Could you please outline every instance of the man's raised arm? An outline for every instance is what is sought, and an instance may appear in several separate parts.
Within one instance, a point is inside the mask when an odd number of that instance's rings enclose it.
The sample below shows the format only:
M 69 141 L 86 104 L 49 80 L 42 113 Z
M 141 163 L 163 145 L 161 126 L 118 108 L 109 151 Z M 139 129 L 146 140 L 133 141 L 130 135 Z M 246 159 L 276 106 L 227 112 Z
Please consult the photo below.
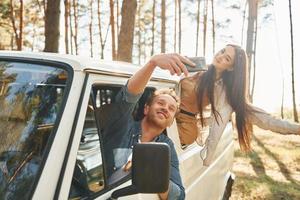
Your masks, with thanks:
M 195 66 L 195 64 L 186 58 L 178 54 L 174 53 L 175 54 L 159 54 L 154 56 L 139 70 L 129 79 L 127 87 L 129 92 L 132 94 L 139 94 L 143 92 L 154 70 L 157 66 L 161 68 L 162 69 L 168 70 L 172 75 L 177 74 L 179 77 L 183 72 L 187 77 L 188 73 L 188 72 L 185 66 L 185 64 L 192 65 L 190 66 Z

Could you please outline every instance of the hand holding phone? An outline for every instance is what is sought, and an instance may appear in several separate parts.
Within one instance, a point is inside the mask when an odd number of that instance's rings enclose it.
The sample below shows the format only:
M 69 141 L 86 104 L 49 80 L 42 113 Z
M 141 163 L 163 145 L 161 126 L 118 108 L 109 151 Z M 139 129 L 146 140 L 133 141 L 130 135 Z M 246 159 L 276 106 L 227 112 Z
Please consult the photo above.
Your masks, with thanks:
M 186 68 L 187 68 L 188 72 L 195 72 L 200 71 L 207 70 L 205 59 L 204 57 L 187 57 L 189 60 L 196 64 L 195 66 L 191 66 L 187 64 L 185 64 Z

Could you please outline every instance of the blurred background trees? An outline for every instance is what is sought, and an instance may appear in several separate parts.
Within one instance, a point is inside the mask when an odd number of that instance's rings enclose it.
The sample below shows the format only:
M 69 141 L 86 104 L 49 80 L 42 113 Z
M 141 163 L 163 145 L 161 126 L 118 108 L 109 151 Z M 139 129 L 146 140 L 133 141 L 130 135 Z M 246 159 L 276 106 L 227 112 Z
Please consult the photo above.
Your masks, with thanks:
M 255 93 L 256 76 L 257 66 L 257 47 L 262 27 L 277 22 L 273 11 L 275 0 L 236 0 L 232 1 L 208 0 L 188 0 L 184 1 L 178 0 L 89 0 L 0 0 L 0 49 L 14 50 L 59 52 L 69 54 L 82 54 L 101 59 L 121 60 L 138 64 L 142 64 L 154 54 L 168 52 L 186 53 L 187 45 L 191 56 L 203 56 L 208 57 L 214 54 L 217 48 L 232 41 L 239 43 L 246 50 L 249 61 L 249 86 L 250 99 L 252 100 Z M 291 55 L 290 67 L 292 71 L 291 82 L 292 88 L 291 92 L 293 104 L 293 112 L 294 120 L 298 122 L 296 97 L 298 90 L 295 79 L 293 26 L 291 6 L 291 0 L 289 0 L 289 7 L 283 8 L 289 10 L 290 16 L 290 41 Z M 236 17 L 244 20 L 235 29 L 240 33 L 240 39 L 234 39 L 237 34 L 231 31 Z M 282 86 L 281 116 L 284 117 L 283 107 L 286 82 L 282 76 Z M 289 66 L 284 66 L 283 71 Z

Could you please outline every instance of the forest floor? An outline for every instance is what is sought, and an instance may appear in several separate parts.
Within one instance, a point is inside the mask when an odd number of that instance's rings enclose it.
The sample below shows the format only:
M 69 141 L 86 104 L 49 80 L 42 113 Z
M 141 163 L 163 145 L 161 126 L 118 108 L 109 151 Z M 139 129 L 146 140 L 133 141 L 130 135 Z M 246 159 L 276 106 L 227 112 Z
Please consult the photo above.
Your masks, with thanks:
M 252 141 L 253 152 L 246 154 L 240 151 L 236 135 L 235 138 L 235 159 L 233 167 L 233 171 L 236 176 L 232 192 L 231 200 L 300 200 L 300 136 L 292 135 L 287 136 L 267 131 L 254 127 L 254 135 Z

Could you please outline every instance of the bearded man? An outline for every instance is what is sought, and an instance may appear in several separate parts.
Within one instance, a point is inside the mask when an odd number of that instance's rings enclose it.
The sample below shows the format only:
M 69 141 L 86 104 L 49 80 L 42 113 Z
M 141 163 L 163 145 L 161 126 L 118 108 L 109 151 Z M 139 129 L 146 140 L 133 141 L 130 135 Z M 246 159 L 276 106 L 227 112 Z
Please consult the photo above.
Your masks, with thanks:
M 186 76 L 188 73 L 185 64 L 194 66 L 194 64 L 186 58 L 176 54 L 159 54 L 151 58 L 148 63 L 133 75 L 118 93 L 113 104 L 110 105 L 110 116 L 108 117 L 107 124 L 103 125 L 104 151 L 105 155 L 106 169 L 110 184 L 116 183 L 121 177 L 120 172 L 129 171 L 131 164 L 131 156 L 133 145 L 139 142 L 162 142 L 169 145 L 171 152 L 170 181 L 168 190 L 164 193 L 158 194 L 161 199 L 181 200 L 185 198 L 185 194 L 179 171 L 179 161 L 172 141 L 168 136 L 163 133 L 166 128 L 171 125 L 179 106 L 179 99 L 174 91 L 169 89 L 164 89 L 155 91 L 145 104 L 143 112 L 144 116 L 140 121 L 135 121 L 132 116 L 134 108 L 145 88 L 153 72 L 156 67 L 167 70 L 172 74 L 181 75 L 183 72 Z

